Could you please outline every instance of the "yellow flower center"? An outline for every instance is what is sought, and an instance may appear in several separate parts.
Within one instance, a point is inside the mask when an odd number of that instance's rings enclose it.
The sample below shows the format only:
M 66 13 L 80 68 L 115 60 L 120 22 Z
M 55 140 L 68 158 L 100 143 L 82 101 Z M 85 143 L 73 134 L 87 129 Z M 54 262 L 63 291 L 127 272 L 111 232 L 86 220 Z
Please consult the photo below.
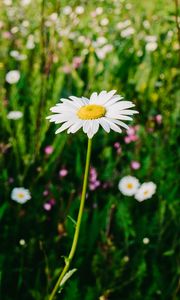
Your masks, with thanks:
M 24 194 L 23 193 L 19 193 L 18 196 L 19 198 L 23 198 L 24 196 Z
M 133 184 L 132 183 L 128 183 L 127 186 L 128 189 L 132 189 L 133 188 Z
M 89 120 L 96 119 L 100 118 L 104 116 L 106 112 L 106 110 L 103 106 L 99 105 L 91 104 L 92 105 L 88 105 L 81 107 L 77 113 L 77 115 L 80 119 L 85 120 Z
M 148 190 L 144 191 L 144 196 L 147 196 L 148 195 L 148 191 L 146 191 Z

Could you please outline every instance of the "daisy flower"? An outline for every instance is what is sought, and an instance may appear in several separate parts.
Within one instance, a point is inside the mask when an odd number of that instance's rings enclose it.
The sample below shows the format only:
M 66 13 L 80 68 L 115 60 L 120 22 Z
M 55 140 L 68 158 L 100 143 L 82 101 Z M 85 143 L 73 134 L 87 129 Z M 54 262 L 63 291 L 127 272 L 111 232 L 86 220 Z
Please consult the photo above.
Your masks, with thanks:
M 14 188 L 11 193 L 11 199 L 21 204 L 23 204 L 27 202 L 27 201 L 31 199 L 31 196 L 29 190 L 22 187 L 18 187 L 20 188 Z
M 139 181 L 136 177 L 130 176 L 126 176 L 122 178 L 119 182 L 118 187 L 122 194 L 127 196 L 131 196 L 135 194 L 137 191 L 140 184 L 139 185 Z
M 108 134 L 112 130 L 116 132 L 121 133 L 122 132 L 121 127 L 128 129 L 128 126 L 122 121 L 128 121 L 132 120 L 131 116 L 134 114 L 139 113 L 135 110 L 129 109 L 135 106 L 132 102 L 121 100 L 124 98 L 119 95 L 117 95 L 115 89 L 109 92 L 103 91 L 98 94 L 95 91 L 90 97 L 90 99 L 84 97 L 80 97 L 70 96 L 69 99 L 61 99 L 62 103 L 60 103 L 50 109 L 54 114 L 47 117 L 50 121 L 56 124 L 62 124 L 60 128 L 56 130 L 55 134 L 57 134 L 67 129 L 67 133 L 76 133 L 81 127 L 83 130 L 85 132 L 90 140 L 97 132 L 100 125 Z
M 152 182 L 147 182 L 146 184 L 146 182 L 142 184 L 135 195 L 135 199 L 140 202 L 144 201 L 145 200 L 150 199 L 152 197 L 156 190 L 156 185 Z

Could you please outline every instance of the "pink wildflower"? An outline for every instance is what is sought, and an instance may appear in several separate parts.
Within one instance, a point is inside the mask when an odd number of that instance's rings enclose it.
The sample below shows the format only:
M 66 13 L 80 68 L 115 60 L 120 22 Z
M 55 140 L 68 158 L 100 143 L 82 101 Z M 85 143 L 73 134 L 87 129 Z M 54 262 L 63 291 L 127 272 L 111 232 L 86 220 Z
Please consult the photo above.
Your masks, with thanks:
M 53 150 L 54 150 L 52 146 L 50 145 L 49 145 L 45 147 L 44 151 L 46 155 L 48 155 L 52 154 Z
M 68 172 L 68 170 L 64 168 L 62 168 L 59 172 L 59 176 L 62 177 L 63 177 L 67 176 Z
M 135 170 L 139 169 L 141 165 L 140 164 L 138 161 L 132 161 L 131 164 L 131 168 Z
M 155 121 L 158 122 L 156 123 L 160 125 L 162 122 L 162 116 L 163 115 L 159 114 L 155 116 Z
M 47 203 L 44 203 L 43 207 L 46 211 L 50 211 L 52 207 L 52 206 L 49 202 L 45 202 Z

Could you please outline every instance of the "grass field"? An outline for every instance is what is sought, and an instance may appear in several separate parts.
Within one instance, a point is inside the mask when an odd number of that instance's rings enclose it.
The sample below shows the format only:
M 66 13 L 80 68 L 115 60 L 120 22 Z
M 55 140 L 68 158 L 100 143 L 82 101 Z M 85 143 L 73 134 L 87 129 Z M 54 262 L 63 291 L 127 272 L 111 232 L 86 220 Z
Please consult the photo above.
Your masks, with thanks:
M 167 0 L 141 1 L 135 0 L 79 1 L 1 0 L 0 5 L 0 221 L 1 225 L 0 240 L 0 300 L 46 300 L 56 281 L 64 263 L 63 257 L 69 252 L 74 232 L 74 226 L 72 219 L 76 220 L 79 207 L 86 153 L 87 136 L 81 130 L 75 134 L 62 133 L 54 135 L 58 125 L 51 124 L 46 118 L 50 113 L 49 109 L 57 103 L 60 98 L 67 98 L 71 95 L 89 97 L 94 92 L 109 91 L 114 89 L 127 100 L 132 101 L 140 113 L 133 118 L 133 122 L 127 122 L 130 127 L 129 131 L 124 130 L 121 134 L 114 132 L 107 133 L 100 129 L 93 139 L 91 165 L 87 195 L 78 246 L 72 265 L 77 271 L 68 281 L 56 299 L 71 300 L 177 300 L 180 287 L 179 227 L 180 223 L 178 184 L 180 179 L 179 166 L 178 130 L 180 106 L 178 100 L 180 96 L 180 42 L 178 38 L 178 1 Z M 147 200 L 140 202 L 133 196 L 129 197 L 118 188 L 119 181 L 127 175 L 136 177 L 140 183 L 153 182 L 156 187 L 155 193 Z M 22 204 L 17 199 L 13 201 L 12 190 L 21 187 L 26 189 L 30 199 Z

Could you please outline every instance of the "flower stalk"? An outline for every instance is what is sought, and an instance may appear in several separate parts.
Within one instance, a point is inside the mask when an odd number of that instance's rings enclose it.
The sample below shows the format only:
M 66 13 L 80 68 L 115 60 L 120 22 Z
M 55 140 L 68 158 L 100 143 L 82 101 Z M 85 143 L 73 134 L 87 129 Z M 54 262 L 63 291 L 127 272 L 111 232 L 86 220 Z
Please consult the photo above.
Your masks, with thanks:
M 91 153 L 92 143 L 92 139 L 88 139 L 88 144 L 87 149 L 86 160 L 84 176 L 83 183 L 81 198 L 77 221 L 75 229 L 75 231 L 71 248 L 69 255 L 65 260 L 65 265 L 58 279 L 56 284 L 53 289 L 50 295 L 49 300 L 53 300 L 53 299 L 56 294 L 56 293 L 60 287 L 62 281 L 64 277 L 67 273 L 69 269 L 71 262 L 75 254 L 79 237 L 80 228 L 82 219 L 85 201 L 86 197 L 86 193 L 88 180 L 88 176 L 90 163 Z

